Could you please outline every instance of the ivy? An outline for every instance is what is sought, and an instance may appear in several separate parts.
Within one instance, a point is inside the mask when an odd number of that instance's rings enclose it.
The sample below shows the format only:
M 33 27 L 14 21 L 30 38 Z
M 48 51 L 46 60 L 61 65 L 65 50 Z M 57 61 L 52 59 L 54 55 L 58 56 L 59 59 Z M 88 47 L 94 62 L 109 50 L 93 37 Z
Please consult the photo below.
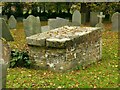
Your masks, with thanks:
M 19 51 L 18 49 L 14 49 L 11 51 L 11 55 L 10 66 L 11 68 L 18 67 L 23 67 L 30 68 L 30 67 L 32 63 L 30 60 L 29 56 L 27 51 Z

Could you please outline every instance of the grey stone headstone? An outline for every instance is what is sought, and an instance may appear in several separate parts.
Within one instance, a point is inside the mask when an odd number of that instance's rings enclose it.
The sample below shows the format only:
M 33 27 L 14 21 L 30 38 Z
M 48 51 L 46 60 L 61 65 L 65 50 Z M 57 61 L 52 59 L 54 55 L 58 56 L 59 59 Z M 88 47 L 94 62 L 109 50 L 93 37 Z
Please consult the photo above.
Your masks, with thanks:
M 118 12 L 117 12 L 113 14 L 111 19 L 112 23 L 112 31 L 119 32 L 120 32 L 120 13 Z
M 0 90 L 2 88 L 6 88 L 6 81 L 7 69 L 8 65 L 9 67 L 10 57 L 10 52 L 11 52 L 8 44 L 6 44 L 8 43 L 0 39 Z
M 35 17 L 32 15 L 31 15 L 26 18 L 28 19 L 23 19 L 24 29 L 26 37 L 28 37 L 35 34 L 40 33 L 41 33 L 40 17 L 39 19 L 39 17 Z
M 7 20 L 7 15 L 2 15 L 2 19 L 3 17 L 6 22 Z
M 86 22 L 86 13 L 81 13 L 81 24 L 85 24 Z
M 55 19 L 48 19 L 48 25 L 51 31 L 51 29 L 53 29 L 57 28 L 57 20 Z
M 69 24 L 69 20 L 63 18 L 57 17 L 56 18 L 58 21 L 58 27 L 61 27 Z
M 15 29 L 17 25 L 17 22 L 14 16 L 12 15 L 11 15 L 8 21 L 9 28 L 11 29 Z
M 0 34 L 3 34 L 1 35 L 0 35 L 0 39 L 1 37 L 6 39 L 8 41 L 13 41 L 13 38 L 10 32 L 9 28 L 7 24 L 3 18 L 0 18 L 0 26 L 1 24 L 0 29 Z
M 50 30 L 49 27 L 50 26 L 42 26 L 41 29 L 42 33 L 45 32 L 46 32 Z
M 97 15 L 99 15 L 99 12 L 90 12 L 90 26 L 94 26 L 93 27 L 98 23 L 98 19 Z
M 58 17 L 55 19 L 48 19 L 48 25 L 50 30 L 53 29 L 64 26 L 69 24 L 69 20 L 67 20 L 63 18 Z
M 77 10 L 75 10 L 72 16 L 72 23 L 78 23 L 79 27 L 81 24 L 81 15 L 79 11 Z

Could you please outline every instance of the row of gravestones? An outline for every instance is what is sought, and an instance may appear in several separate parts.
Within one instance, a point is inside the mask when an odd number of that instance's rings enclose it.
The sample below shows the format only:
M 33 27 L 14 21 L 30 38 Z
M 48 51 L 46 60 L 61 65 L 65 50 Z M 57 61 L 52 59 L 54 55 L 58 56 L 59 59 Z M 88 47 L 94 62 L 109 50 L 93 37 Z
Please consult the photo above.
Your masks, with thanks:
M 17 21 L 13 15 L 12 14 L 8 20 L 8 25 L 10 29 L 16 29 L 17 25 Z M 7 23 L 7 17 L 8 16 L 4 15 L 1 17 L 4 18 L 4 19 Z
M 42 26 L 41 28 L 40 22 L 40 18 L 39 17 L 35 17 L 32 15 L 28 16 L 27 19 L 23 19 L 23 23 L 26 36 L 27 37 L 28 37 L 35 34 L 47 31 L 60 27 L 67 25 L 69 26 L 73 25 L 78 26 L 80 26 L 81 22 L 81 17 L 80 12 L 76 10 L 73 15 L 72 18 L 72 22 L 68 22 L 70 21 L 63 18 L 58 17 L 55 19 L 48 19 L 48 26 Z
M 60 27 L 67 25 L 70 26 L 80 26 L 81 24 L 81 15 L 79 11 L 77 10 L 75 11 L 74 12 L 72 18 L 72 22 L 68 22 L 70 21 L 63 18 L 60 18 L 58 17 L 54 19 L 48 19 L 48 26 L 42 26 L 41 28 L 40 24 L 40 20 L 39 17 L 35 17 L 31 15 L 29 16 L 28 17 L 28 18 L 23 20 L 25 33 L 26 35 L 26 37 L 39 33 L 47 31 Z M 91 23 L 91 26 L 101 27 L 104 31 L 104 24 L 102 22 L 102 18 L 106 17 L 105 16 L 104 14 L 103 16 L 103 12 L 100 12 L 100 16 L 99 13 L 91 13 L 91 18 L 90 16 L 91 20 L 90 19 Z M 112 30 L 114 31 L 118 31 L 120 25 L 118 25 L 120 20 L 118 20 L 119 18 L 117 17 L 120 17 L 120 13 L 116 12 L 118 13 L 114 13 L 112 17 Z
M 27 37 L 28 36 L 30 35 L 28 34 L 32 35 L 31 31 L 30 34 L 28 30 L 28 29 L 32 29 L 35 31 L 32 31 L 33 33 L 34 34 L 46 31 L 60 27 L 66 25 L 70 26 L 73 25 L 80 26 L 81 24 L 81 20 L 83 20 L 81 17 L 81 14 L 78 10 L 74 11 L 72 18 L 72 23 L 68 22 L 70 21 L 62 18 L 57 17 L 56 19 L 49 19 L 48 22 L 48 26 L 42 26 L 44 27 L 39 26 L 40 22 L 39 22 L 40 20 L 38 16 L 36 20 L 35 17 L 30 15 L 30 17 L 29 17 L 25 20 L 23 20 L 25 32 Z M 104 27 L 104 25 L 102 23 L 102 18 L 105 17 L 105 16 L 101 14 L 98 16 L 99 12 L 91 12 L 90 15 L 90 24 L 91 26 L 95 26 Z M 118 31 L 118 29 L 120 25 L 119 26 L 119 21 L 120 21 L 118 17 L 120 17 L 119 13 L 117 12 L 113 14 L 112 19 L 112 30 L 114 31 Z M 17 21 L 13 15 L 12 14 L 8 21 L 8 25 L 10 29 L 15 29 L 17 25 Z M 99 23 L 98 22 L 98 17 L 100 18 Z M 32 24 L 33 25 L 28 25 L 28 24 Z

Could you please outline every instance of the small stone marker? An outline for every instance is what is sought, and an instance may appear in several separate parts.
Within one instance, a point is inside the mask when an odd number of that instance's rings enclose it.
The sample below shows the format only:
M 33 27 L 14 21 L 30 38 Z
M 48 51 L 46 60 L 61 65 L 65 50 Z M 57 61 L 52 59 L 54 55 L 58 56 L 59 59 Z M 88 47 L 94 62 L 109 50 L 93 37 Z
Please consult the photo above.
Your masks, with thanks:
M 0 18 L 0 26 L 1 24 L 0 29 L 0 34 L 3 34 L 1 35 L 0 35 L 0 39 L 1 37 L 6 39 L 8 41 L 13 41 L 13 38 L 10 32 L 7 24 L 3 18 Z
M 100 13 L 98 12 L 90 12 L 90 26 L 94 27 L 98 22 L 99 21 L 97 15 Z
M 99 23 L 95 25 L 97 26 L 95 27 L 101 27 L 103 31 L 104 29 L 104 24 L 102 22 L 102 18 L 104 18 L 106 16 L 102 14 L 104 13 L 102 12 L 99 13 L 101 14 L 96 16 L 99 17 Z
M 79 11 L 77 10 L 75 10 L 72 16 L 72 23 L 76 23 L 76 26 L 80 26 L 81 24 L 81 15 Z
M 120 13 L 118 12 L 117 12 L 113 14 L 111 19 L 112 23 L 112 31 L 119 32 L 120 30 Z
M 9 28 L 11 29 L 15 29 L 17 25 L 17 22 L 14 16 L 12 15 L 11 15 L 8 21 Z
M 39 17 L 35 17 L 32 15 L 31 15 L 26 18 L 28 19 L 23 19 L 24 29 L 26 37 L 28 37 L 35 34 L 40 33 L 41 33 L 41 28 L 40 21 Z

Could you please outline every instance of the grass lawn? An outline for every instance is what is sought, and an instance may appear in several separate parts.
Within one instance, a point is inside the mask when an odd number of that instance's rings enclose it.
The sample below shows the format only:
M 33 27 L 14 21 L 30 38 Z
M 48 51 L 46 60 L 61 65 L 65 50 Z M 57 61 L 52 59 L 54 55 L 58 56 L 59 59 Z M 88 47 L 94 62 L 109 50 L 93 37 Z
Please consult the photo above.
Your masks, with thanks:
M 105 31 L 103 31 L 102 36 L 103 43 L 102 46 L 102 60 L 93 64 L 92 64 L 84 70 L 82 68 L 74 70 L 69 72 L 63 73 L 57 73 L 45 70 L 39 70 L 23 68 L 8 68 L 7 83 L 6 87 L 9 88 L 117 88 L 120 84 L 118 84 L 118 75 L 119 77 L 118 68 L 118 33 L 110 31 L 111 27 L 111 24 L 109 23 L 105 23 Z M 9 42 L 10 45 L 12 49 L 17 48 L 21 50 L 23 50 L 27 49 L 25 37 L 22 23 L 18 23 L 18 25 L 17 30 L 11 30 L 11 32 L 15 40 L 14 42 Z M 44 25 L 47 23 L 43 22 L 42 25 Z

